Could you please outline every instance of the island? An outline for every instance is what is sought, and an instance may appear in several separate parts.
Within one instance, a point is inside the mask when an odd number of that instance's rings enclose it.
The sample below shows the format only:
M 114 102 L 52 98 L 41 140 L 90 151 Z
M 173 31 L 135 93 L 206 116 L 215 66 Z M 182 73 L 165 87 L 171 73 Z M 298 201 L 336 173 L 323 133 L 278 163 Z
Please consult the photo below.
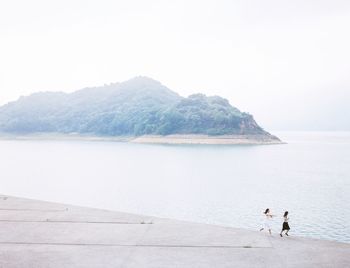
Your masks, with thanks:
M 252 115 L 241 111 L 230 104 L 228 100 L 219 96 L 207 96 L 203 94 L 194 94 L 187 97 L 182 97 L 159 82 L 148 77 L 138 76 L 127 81 L 96 87 L 85 88 L 72 93 L 54 92 L 40 92 L 27 96 L 21 97 L 16 101 L 8 103 L 0 107 L 0 132 L 2 137 L 42 137 L 76 138 L 89 139 L 126 141 L 140 143 L 202 144 L 275 144 L 282 143 L 279 138 L 269 133 L 257 124 Z

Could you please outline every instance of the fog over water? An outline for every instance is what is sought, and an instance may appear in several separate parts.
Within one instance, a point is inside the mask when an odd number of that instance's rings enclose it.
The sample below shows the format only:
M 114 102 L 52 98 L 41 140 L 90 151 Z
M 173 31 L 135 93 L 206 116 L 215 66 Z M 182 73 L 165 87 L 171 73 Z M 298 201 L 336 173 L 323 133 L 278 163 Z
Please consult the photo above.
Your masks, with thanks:
M 148 145 L 113 142 L 67 141 L 0 140 L 0 176 L 1 194 L 11 195 L 142 214 L 258 230 L 261 225 L 263 211 L 268 206 L 276 216 L 272 227 L 275 236 L 280 230 L 284 210 L 288 210 L 290 214 L 291 235 L 296 235 L 350 242 L 350 169 L 350 132 L 280 132 L 276 134 L 289 144 L 258 146 L 194 146 Z

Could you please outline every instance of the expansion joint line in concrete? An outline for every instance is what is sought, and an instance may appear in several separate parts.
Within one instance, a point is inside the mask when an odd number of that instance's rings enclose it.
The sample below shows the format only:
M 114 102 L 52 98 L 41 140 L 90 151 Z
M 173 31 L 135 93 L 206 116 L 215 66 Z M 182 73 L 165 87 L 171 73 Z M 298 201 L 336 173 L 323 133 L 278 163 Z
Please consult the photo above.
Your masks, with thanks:
M 121 265 L 121 267 L 127 267 L 128 260 L 129 261 L 132 257 L 132 256 L 135 252 L 134 251 L 130 251 L 127 257 L 126 257 Z M 134 246 L 139 246 L 141 244 L 143 239 L 149 231 L 151 227 L 152 226 L 148 226 L 145 230 L 141 236 L 138 241 L 140 242 L 136 245 Z
M 154 223 L 148 222 L 150 223 L 144 222 L 124 222 L 102 221 L 77 221 L 59 220 L 49 220 L 51 219 L 43 220 L 12 220 L 0 219 L 0 222 L 11 222 L 30 223 L 75 223 L 94 224 L 130 224 L 149 225 Z
M 11 208 L 0 208 L 0 211 L 28 211 L 45 212 L 65 212 L 69 209 L 25 209 L 17 208 L 19 209 Z
M 141 244 L 115 244 L 93 243 L 55 243 L 33 242 L 1 242 L 0 240 L 0 245 L 37 245 L 42 246 L 40 245 L 49 246 L 81 246 L 90 247 L 88 246 L 95 247 L 145 247 L 168 248 L 199 248 L 230 249 L 269 249 L 273 247 L 265 246 L 229 246 L 221 245 L 223 246 L 215 245 L 163 245 Z

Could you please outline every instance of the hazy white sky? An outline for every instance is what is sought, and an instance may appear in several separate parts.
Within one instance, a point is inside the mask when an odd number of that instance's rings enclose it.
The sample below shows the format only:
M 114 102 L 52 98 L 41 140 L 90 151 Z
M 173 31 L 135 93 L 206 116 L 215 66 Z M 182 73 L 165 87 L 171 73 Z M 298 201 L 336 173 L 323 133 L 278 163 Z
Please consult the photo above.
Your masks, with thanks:
M 232 104 L 242 110 L 252 113 L 260 124 L 267 129 L 303 129 L 350 130 L 350 107 L 350 1 L 324 0 L 212 0 L 143 1 L 139 0 L 61 0 L 57 1 L 43 0 L 0 0 L 0 105 L 36 91 L 64 91 L 69 92 L 85 87 L 126 80 L 138 75 L 150 76 L 184 96 L 197 92 L 213 95 L 220 95 L 229 99 Z

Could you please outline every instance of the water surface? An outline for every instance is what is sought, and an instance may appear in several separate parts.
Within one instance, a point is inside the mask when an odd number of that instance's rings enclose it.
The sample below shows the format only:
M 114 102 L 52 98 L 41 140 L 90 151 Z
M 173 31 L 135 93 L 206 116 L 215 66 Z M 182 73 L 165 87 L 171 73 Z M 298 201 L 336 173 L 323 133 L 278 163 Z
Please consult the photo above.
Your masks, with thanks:
M 273 225 L 275 236 L 280 230 L 284 210 L 288 210 L 290 214 L 291 235 L 295 235 L 350 242 L 350 132 L 281 132 L 276 134 L 289 144 L 260 146 L 238 145 L 223 146 L 187 145 L 146 145 L 115 142 L 63 141 L 32 141 L 0 140 L 0 193 L 4 194 L 135 213 L 258 230 L 261 224 L 263 210 L 268 206 L 276 216 Z

